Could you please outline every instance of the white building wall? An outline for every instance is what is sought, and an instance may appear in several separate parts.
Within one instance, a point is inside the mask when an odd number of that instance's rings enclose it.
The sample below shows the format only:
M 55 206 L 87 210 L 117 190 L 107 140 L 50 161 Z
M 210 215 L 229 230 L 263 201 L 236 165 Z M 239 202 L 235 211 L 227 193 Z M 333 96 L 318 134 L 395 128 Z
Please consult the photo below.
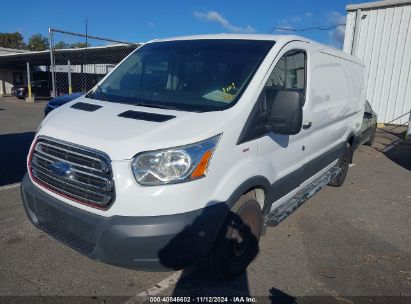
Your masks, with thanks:
M 402 124 L 408 121 L 408 114 L 396 120 L 394 119 L 410 111 L 411 107 L 411 1 L 404 1 L 395 5 L 383 6 L 384 2 L 394 2 L 392 1 L 381 1 L 377 7 L 361 8 L 348 12 L 344 46 L 344 51 L 352 54 L 365 62 L 367 69 L 367 98 L 378 115 L 379 122 L 386 123 Z
M 11 94 L 11 90 L 14 85 L 13 82 L 13 72 L 22 72 L 23 78 L 23 83 L 27 83 L 27 74 L 25 71 L 11 70 L 0 69 L 0 96 L 5 95 L 9 95 Z

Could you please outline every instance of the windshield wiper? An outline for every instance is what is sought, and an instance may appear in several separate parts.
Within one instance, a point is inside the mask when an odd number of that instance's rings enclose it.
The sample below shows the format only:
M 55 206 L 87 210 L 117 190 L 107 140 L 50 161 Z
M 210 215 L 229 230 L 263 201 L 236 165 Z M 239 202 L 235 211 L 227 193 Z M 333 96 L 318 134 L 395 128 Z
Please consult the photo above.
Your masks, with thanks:
M 136 103 L 132 103 L 132 105 L 137 106 L 149 107 L 154 108 L 167 109 L 176 110 L 177 108 L 173 106 L 166 105 L 160 104 L 151 103 L 139 102 L 134 102 Z
M 104 101 L 108 101 L 107 96 L 103 91 L 100 85 L 98 85 L 94 91 L 89 93 L 89 94 L 86 95 L 87 98 L 97 99 L 95 95 L 98 91 L 99 93 L 103 98 L 102 100 Z

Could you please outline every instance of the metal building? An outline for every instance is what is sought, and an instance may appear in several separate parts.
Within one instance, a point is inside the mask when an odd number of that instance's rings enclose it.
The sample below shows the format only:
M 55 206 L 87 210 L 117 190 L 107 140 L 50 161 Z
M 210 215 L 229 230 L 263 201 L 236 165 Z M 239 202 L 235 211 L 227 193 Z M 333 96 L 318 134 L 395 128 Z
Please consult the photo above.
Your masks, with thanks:
M 378 115 L 378 122 L 382 123 L 405 124 L 408 120 L 408 114 L 411 108 L 411 0 L 387 0 L 383 1 L 349 5 L 346 7 L 347 13 L 344 47 L 344 51 L 357 57 L 366 63 L 368 83 L 367 88 L 367 98 Z

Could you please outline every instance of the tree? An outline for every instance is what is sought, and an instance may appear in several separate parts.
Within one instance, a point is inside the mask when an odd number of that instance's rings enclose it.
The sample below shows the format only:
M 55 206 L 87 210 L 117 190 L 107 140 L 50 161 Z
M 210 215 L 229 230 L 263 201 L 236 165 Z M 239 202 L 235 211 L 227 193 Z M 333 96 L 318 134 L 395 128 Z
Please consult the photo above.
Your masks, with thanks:
M 23 36 L 18 32 L 13 32 L 15 33 L 0 33 L 0 47 L 18 49 L 26 49 L 27 47 L 23 40 Z
M 55 44 L 54 45 L 54 49 L 63 49 L 71 47 L 69 46 L 71 45 L 67 44 L 63 41 L 60 41 Z
M 78 43 L 74 43 L 69 46 L 72 48 L 83 48 L 90 47 L 90 43 L 87 43 L 87 44 L 83 42 L 76 42 Z
M 42 51 L 48 49 L 49 45 L 47 37 L 44 36 L 40 34 L 34 34 L 29 38 L 28 45 L 29 49 L 33 51 Z

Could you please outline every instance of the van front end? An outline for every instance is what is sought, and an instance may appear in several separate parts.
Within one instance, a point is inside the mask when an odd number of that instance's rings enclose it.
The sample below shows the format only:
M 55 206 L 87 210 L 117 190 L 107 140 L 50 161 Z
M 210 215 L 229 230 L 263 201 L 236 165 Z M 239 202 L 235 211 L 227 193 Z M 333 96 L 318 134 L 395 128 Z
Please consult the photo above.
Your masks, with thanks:
M 126 161 L 112 162 L 106 153 L 45 136 L 38 136 L 32 146 L 28 159 L 28 174 L 24 177 L 21 187 L 22 198 L 27 215 L 35 226 L 63 243 L 92 258 L 107 263 L 129 268 L 158 269 L 180 269 L 201 261 L 210 250 L 227 213 L 225 204 L 217 203 L 197 209 L 194 200 L 202 200 L 201 191 L 205 186 L 206 179 L 199 179 L 190 183 L 142 186 L 136 182 L 133 171 L 136 164 L 132 160 Z M 197 174 L 201 174 L 198 166 L 191 171 L 197 170 Z M 153 179 L 146 181 L 154 183 Z
M 27 174 L 22 183 L 21 189 L 24 206 L 30 221 L 37 227 L 56 239 L 78 251 L 96 260 L 111 264 L 128 268 L 134 268 L 151 270 L 180 269 L 201 261 L 209 252 L 219 228 L 226 214 L 226 208 L 221 204 L 216 204 L 203 209 L 174 215 L 154 216 L 100 216 L 69 205 L 54 197 L 37 187 Z

